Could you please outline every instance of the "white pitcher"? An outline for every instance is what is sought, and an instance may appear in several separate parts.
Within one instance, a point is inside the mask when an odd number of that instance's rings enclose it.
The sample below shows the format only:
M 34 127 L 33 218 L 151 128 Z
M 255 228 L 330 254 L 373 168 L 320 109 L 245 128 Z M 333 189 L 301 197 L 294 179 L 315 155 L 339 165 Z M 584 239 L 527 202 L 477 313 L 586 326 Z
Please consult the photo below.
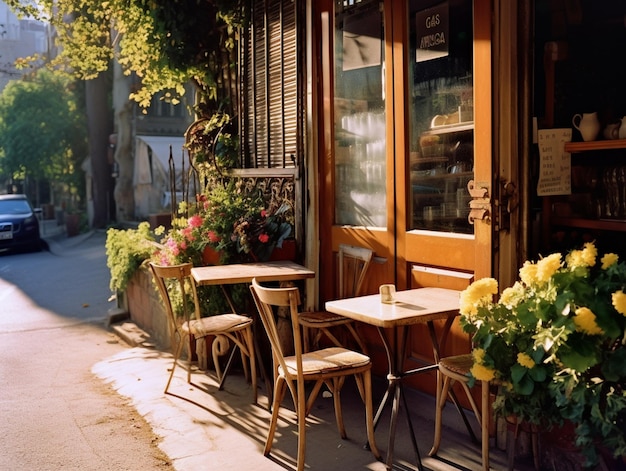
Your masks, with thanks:
M 626 116 L 624 116 L 621 120 L 620 119 L 621 123 L 619 128 L 618 137 L 620 139 L 626 139 Z
M 572 124 L 581 134 L 584 141 L 592 141 L 596 139 L 600 131 L 600 123 L 598 119 L 597 112 L 576 114 L 572 117 Z M 625 128 L 624 132 L 626 132 Z

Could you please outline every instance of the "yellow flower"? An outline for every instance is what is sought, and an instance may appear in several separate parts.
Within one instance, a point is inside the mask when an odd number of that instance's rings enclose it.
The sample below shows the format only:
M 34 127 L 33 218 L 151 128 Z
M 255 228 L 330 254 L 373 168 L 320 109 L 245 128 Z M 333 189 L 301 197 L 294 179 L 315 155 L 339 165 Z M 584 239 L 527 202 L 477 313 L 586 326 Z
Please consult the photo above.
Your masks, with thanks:
M 477 363 L 474 363 L 470 371 L 472 375 L 476 380 L 483 381 L 490 381 L 494 379 L 495 375 L 495 370 L 493 369 Z
M 474 358 L 475 363 L 479 363 L 482 364 L 484 359 L 485 354 L 485 350 L 481 348 L 474 348 L 472 352 L 473 360 Z
M 602 257 L 601 261 L 602 265 L 602 269 L 605 270 L 616 263 L 617 263 L 619 256 L 613 253 L 607 253 Z
M 586 266 L 594 266 L 596 262 L 597 253 L 597 249 L 593 243 L 589 242 L 584 244 L 584 247 L 582 253 L 582 259 Z
M 524 368 L 530 369 L 534 367 L 535 363 L 533 359 L 528 354 L 521 352 L 517 354 L 517 361 L 520 365 L 526 367 Z
M 543 258 L 537 263 L 537 267 L 536 276 L 537 280 L 541 282 L 547 282 L 552 276 L 561 266 L 561 253 L 555 253 Z
M 513 309 L 519 302 L 523 300 L 524 296 L 524 288 L 522 284 L 517 280 L 514 285 L 503 290 L 500 296 L 500 304 L 504 305 L 509 309 Z
M 538 266 L 529 261 L 526 261 L 519 271 L 520 278 L 525 285 L 530 286 L 536 282 L 537 267 Z
M 566 261 L 567 265 L 571 268 L 580 267 L 585 265 L 583 257 L 583 252 L 580 250 L 572 250 L 566 257 Z
M 591 335 L 599 335 L 603 333 L 603 330 L 597 325 L 596 320 L 596 316 L 589 308 L 585 307 L 581 307 L 576 310 L 573 320 L 577 327 L 578 331 Z
M 622 315 L 626 316 L 626 294 L 621 290 L 620 290 L 612 294 L 612 303 L 616 310 Z
M 471 316 L 477 314 L 478 307 L 489 304 L 492 300 L 493 295 L 497 294 L 498 286 L 497 281 L 492 278 L 484 278 L 474 282 L 463 291 L 460 296 L 460 310 L 461 314 Z

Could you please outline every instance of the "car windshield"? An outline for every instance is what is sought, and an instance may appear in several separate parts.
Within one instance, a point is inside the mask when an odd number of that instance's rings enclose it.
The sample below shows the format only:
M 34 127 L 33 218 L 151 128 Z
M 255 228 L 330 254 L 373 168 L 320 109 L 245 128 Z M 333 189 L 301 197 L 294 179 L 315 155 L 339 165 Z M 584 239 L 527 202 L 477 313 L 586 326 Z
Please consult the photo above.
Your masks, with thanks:
M 0 200 L 0 214 L 26 214 L 32 212 L 30 206 L 26 200 L 19 200 Z

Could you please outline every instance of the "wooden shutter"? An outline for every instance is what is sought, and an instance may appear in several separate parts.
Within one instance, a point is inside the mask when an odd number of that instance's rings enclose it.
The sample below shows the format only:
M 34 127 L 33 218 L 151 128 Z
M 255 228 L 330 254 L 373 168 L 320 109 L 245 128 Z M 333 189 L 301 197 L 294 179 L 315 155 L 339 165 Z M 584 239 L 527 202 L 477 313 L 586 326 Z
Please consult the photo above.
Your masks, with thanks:
M 241 64 L 242 103 L 239 107 L 240 119 L 242 158 L 245 167 L 288 167 L 295 167 L 298 160 L 302 156 L 304 111 L 303 104 L 304 83 L 302 79 L 303 49 L 298 44 L 304 42 L 303 23 L 300 11 L 304 2 L 275 0 L 251 0 L 250 21 L 248 29 L 243 33 Z

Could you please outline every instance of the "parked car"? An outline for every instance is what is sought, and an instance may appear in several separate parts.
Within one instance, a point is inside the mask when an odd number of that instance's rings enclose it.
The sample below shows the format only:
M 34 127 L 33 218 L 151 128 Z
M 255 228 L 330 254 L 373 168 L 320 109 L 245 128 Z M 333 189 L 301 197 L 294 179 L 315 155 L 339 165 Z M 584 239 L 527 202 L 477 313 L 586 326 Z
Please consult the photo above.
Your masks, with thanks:
M 23 249 L 40 250 L 41 244 L 39 226 L 39 222 L 34 210 L 27 197 L 22 194 L 8 194 L 4 195 L 0 195 L 0 250 L 15 249 Z

